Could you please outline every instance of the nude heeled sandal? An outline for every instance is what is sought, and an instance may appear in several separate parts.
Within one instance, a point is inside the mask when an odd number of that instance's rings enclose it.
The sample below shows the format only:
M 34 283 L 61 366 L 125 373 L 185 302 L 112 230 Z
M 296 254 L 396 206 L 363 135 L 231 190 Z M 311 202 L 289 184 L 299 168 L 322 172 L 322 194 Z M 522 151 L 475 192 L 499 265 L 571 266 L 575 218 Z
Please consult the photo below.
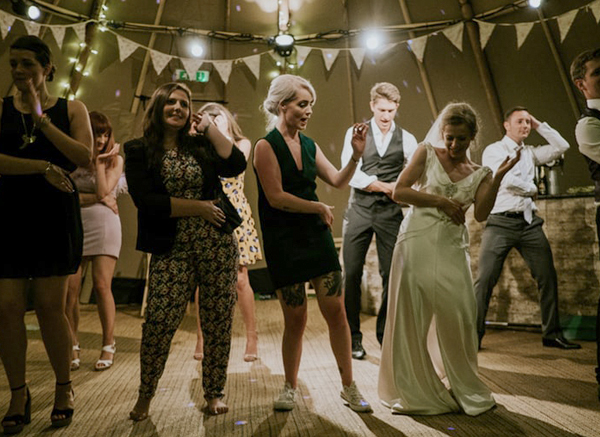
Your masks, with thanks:
M 102 347 L 102 351 L 107 352 L 113 354 L 113 358 L 111 359 L 106 360 L 99 359 L 95 364 L 94 369 L 97 371 L 101 371 L 109 369 L 113 364 L 114 358 L 114 356 L 116 352 L 116 343 L 111 344 L 113 345 L 106 345 Z
M 72 372 L 73 371 L 78 370 L 80 367 L 80 359 L 79 354 L 81 350 L 79 344 L 72 346 L 73 352 L 77 352 L 78 353 L 78 357 L 72 359 L 70 368 Z

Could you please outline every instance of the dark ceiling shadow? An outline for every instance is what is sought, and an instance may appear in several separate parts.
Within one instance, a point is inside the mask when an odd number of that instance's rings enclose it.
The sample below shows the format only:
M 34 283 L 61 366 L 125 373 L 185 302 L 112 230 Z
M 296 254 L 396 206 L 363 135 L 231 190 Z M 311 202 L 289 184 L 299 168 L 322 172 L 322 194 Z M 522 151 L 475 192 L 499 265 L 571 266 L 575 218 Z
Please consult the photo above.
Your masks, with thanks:
M 410 416 L 416 421 L 430 428 L 452 437 L 470 437 L 474 436 L 497 437 L 533 437 L 542 436 L 565 437 L 579 437 L 581 435 L 566 431 L 553 425 L 528 416 L 522 415 L 508 411 L 504 406 L 500 406 L 479 416 L 473 417 L 462 414 L 449 414 L 433 416 Z

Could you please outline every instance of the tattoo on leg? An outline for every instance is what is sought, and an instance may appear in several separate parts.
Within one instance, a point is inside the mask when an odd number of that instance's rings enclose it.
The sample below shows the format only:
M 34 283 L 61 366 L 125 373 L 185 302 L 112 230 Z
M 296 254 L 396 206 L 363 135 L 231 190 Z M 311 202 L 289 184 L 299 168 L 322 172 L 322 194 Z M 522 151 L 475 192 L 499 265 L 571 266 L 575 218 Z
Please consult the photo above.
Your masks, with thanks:
M 341 296 L 342 292 L 342 276 L 340 271 L 334 271 L 321 276 L 322 282 L 326 292 L 326 296 Z
M 298 307 L 303 305 L 305 301 L 305 288 L 303 283 L 299 283 L 288 286 L 283 287 L 279 290 L 286 305 L 293 307 Z

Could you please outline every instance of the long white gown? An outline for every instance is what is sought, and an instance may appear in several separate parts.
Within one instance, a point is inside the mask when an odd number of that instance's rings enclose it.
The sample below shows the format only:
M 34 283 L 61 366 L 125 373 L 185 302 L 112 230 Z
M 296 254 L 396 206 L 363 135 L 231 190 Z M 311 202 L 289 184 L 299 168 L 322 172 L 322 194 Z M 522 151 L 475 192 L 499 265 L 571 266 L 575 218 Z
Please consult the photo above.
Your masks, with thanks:
M 402 223 L 394 251 L 390 276 L 388 313 L 382 348 L 378 390 L 381 401 L 395 413 L 421 415 L 431 415 L 462 411 L 469 415 L 479 415 L 496 405 L 490 390 L 478 377 L 477 363 L 476 306 L 468 253 L 469 242 L 467 226 L 454 224 L 449 217 L 436 208 L 413 206 Z M 442 166 L 432 146 L 427 144 L 426 167 L 416 187 L 419 191 L 448 197 L 463 203 L 466 210 L 473 202 L 477 188 L 490 169 L 483 166 L 461 181 L 453 183 Z

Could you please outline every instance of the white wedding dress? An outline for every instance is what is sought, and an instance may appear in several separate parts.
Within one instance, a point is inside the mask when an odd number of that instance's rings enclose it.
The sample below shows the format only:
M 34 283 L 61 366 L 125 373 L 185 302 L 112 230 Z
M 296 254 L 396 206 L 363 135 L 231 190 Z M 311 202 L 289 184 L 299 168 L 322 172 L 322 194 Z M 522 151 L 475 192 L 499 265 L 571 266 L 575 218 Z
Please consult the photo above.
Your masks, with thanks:
M 476 306 L 468 253 L 469 242 L 467 226 L 454 224 L 449 217 L 435 207 L 412 207 L 402 223 L 394 251 L 390 276 L 387 322 L 383 341 L 378 390 L 381 401 L 396 413 L 422 415 L 431 415 L 462 411 L 469 415 L 479 415 L 496 405 L 490 390 L 478 377 L 477 363 Z M 432 146 L 427 144 L 427 157 L 424 172 L 415 187 L 418 191 L 445 196 L 463 203 L 466 209 L 472 204 L 479 184 L 490 171 L 488 167 L 481 167 L 465 178 L 455 183 L 450 180 Z

